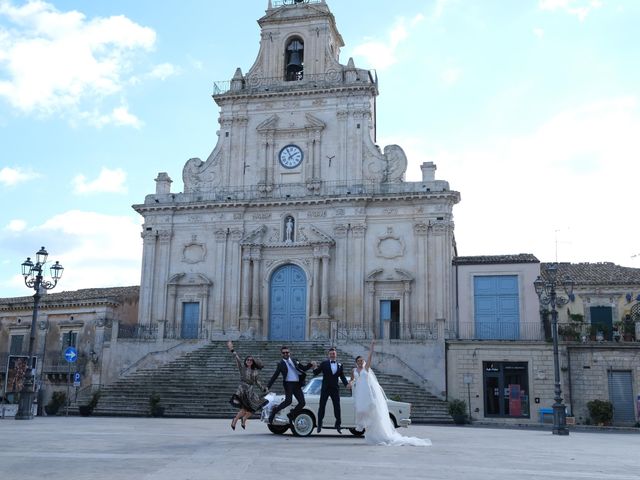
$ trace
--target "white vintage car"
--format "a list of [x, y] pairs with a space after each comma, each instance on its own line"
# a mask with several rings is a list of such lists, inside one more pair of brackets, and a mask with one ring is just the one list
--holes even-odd
[[[273, 407], [284, 401], [284, 395], [277, 395], [271, 392], [266, 397], [270, 403], [262, 411], [261, 420], [267, 424], [270, 431], [275, 434], [283, 434], [290, 428], [295, 436], [307, 436], [311, 434], [317, 425], [317, 416], [319, 404], [322, 377], [315, 377], [309, 381], [303, 389], [306, 404], [303, 410], [290, 422], [287, 415], [296, 405], [295, 397], [290, 406], [278, 412], [272, 424], [268, 422], [269, 415]], [[355, 436], [360, 436], [364, 434], [364, 430], [357, 430], [355, 423], [355, 409], [349, 389], [341, 388], [341, 394], [350, 396], [341, 396], [341, 427], [347, 429]], [[386, 398], [391, 420], [395, 427], [408, 427], [411, 423], [410, 417], [411, 403], [395, 401]], [[333, 429], [335, 421], [331, 399], [328, 399], [322, 429]]]

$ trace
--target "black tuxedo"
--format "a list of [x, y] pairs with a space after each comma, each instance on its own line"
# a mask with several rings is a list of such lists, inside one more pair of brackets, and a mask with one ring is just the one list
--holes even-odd
[[318, 414], [318, 428], [322, 428], [322, 423], [325, 413], [326, 403], [329, 397], [331, 398], [334, 410], [335, 421], [335, 428], [339, 429], [341, 424], [341, 413], [340, 404], [339, 385], [338, 380], [342, 381], [345, 387], [348, 385], [343, 369], [343, 365], [336, 361], [337, 368], [335, 374], [333, 373], [330, 360], [324, 361], [313, 371], [314, 375], [323, 374], [323, 376]]
[[272, 409], [270, 420], [271, 422], [277, 412], [289, 406], [292, 402], [292, 397], [295, 397], [297, 401], [296, 407], [290, 412], [290, 416], [293, 417], [302, 410], [305, 405], [304, 395], [302, 391], [302, 387], [305, 382], [306, 374], [305, 372], [311, 368], [311, 364], [304, 365], [294, 358], [290, 358], [298, 374], [299, 378], [298, 382], [287, 381], [287, 375], [290, 367], [284, 359], [280, 360], [277, 365], [276, 370], [267, 384], [267, 389], [271, 387], [280, 374], [283, 378], [283, 385], [285, 392], [285, 400], [281, 403]]

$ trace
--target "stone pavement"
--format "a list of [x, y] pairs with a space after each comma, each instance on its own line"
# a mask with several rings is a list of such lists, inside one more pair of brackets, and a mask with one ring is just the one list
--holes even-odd
[[430, 447], [385, 447], [367, 446], [364, 441], [349, 434], [338, 435], [331, 430], [306, 438], [273, 435], [257, 420], [250, 421], [246, 430], [231, 431], [227, 420], [83, 417], [43, 417], [30, 421], [0, 420], [0, 480], [58, 479], [63, 480], [125, 480], [168, 480], [331, 479], [335, 478], [403, 480], [407, 479], [498, 480], [505, 479], [640, 480], [640, 433], [613, 433], [573, 432], [567, 437], [553, 436], [550, 431], [421, 425], [399, 430], [402, 434], [430, 438], [434, 445]]

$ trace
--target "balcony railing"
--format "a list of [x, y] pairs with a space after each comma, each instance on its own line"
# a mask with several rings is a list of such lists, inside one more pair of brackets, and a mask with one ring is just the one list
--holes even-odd
[[208, 329], [204, 328], [182, 329], [181, 327], [167, 326], [165, 328], [165, 339], [177, 339], [194, 340], [209, 339], [209, 333]]
[[466, 340], [525, 340], [534, 341], [545, 340], [542, 322], [522, 322], [515, 324], [508, 323], [488, 322], [483, 323], [477, 322], [461, 322], [459, 326], [458, 338]]
[[347, 75], [349, 71], [341, 69], [334, 69], [324, 73], [316, 74], [302, 74], [299, 80], [286, 80], [284, 76], [274, 77], [262, 77], [251, 75], [238, 79], [234, 79], [227, 81], [216, 81], [213, 85], [213, 96], [223, 95], [228, 93], [244, 95], [249, 94], [298, 90], [313, 90], [340, 87], [341, 86], [370, 85], [377, 88], [377, 75], [375, 70], [368, 70], [356, 69], [353, 76]]
[[156, 325], [129, 325], [119, 324], [118, 329], [118, 339], [142, 341], [155, 341], [157, 338], [158, 330]]
[[311, 181], [304, 183], [276, 184], [258, 184], [258, 185], [215, 188], [211, 191], [168, 194], [158, 194], [146, 196], [146, 204], [169, 203], [197, 203], [205, 201], [228, 203], [268, 200], [290, 200], [321, 196], [325, 197], [360, 198], [372, 198], [398, 195], [421, 196], [451, 192], [448, 181], [382, 183], [364, 180], [356, 180], [348, 182], [328, 181]]
[[324, 1], [322, 0], [304, 0], [300, 1], [292, 0], [273, 0], [272, 5], [274, 8], [284, 6], [297, 4], [295, 3], [309, 3], [314, 4], [321, 3]]

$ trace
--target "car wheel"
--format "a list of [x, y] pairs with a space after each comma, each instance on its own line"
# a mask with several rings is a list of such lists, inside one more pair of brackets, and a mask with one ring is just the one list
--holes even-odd
[[304, 411], [298, 414], [297, 414], [292, 423], [291, 428], [294, 435], [299, 437], [308, 436], [313, 432], [314, 424], [314, 418], [308, 411]]
[[349, 428], [350, 433], [355, 436], [358, 437], [360, 437], [364, 435], [365, 431], [365, 429], [361, 430], [359, 430], [355, 428]]
[[275, 434], [280, 435], [284, 434], [289, 428], [289, 425], [275, 425], [269, 424], [268, 427], [271, 433]]
[[393, 426], [397, 429], [398, 427], [398, 425], [394, 416], [390, 413], [389, 415]]

